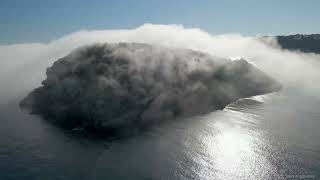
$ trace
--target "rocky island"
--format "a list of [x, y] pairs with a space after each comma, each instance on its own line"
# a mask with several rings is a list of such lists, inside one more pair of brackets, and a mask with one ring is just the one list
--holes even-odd
[[46, 119], [67, 129], [80, 129], [95, 132], [106, 132], [138, 130], [165, 120], [169, 120], [179, 117], [188, 117], [222, 109], [230, 103], [242, 98], [272, 92], [280, 89], [281, 85], [276, 81], [254, 66], [244, 60], [231, 60], [212, 56], [198, 51], [165, 47], [153, 45], [136, 43], [130, 43], [106, 44], [96, 44], [78, 48], [65, 57], [58, 60], [46, 70], [46, 77], [41, 86], [32, 91], [28, 96], [21, 101], [20, 106], [42, 116]]

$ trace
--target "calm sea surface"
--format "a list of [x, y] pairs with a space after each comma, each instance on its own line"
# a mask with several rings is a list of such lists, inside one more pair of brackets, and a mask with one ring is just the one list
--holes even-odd
[[67, 180], [74, 179], [78, 180], [97, 179], [234, 179], [288, 179], [299, 178], [320, 179], [320, 97], [307, 95], [299, 92], [283, 91], [266, 95], [243, 99], [231, 104], [222, 111], [217, 111], [201, 116], [167, 122], [152, 128], [147, 131], [131, 137], [119, 139], [105, 140], [92, 137], [87, 137], [57, 128], [36, 116], [22, 112], [17, 106], [17, 102], [0, 107], [0, 180], [26, 180], [30, 179], [43, 180]]

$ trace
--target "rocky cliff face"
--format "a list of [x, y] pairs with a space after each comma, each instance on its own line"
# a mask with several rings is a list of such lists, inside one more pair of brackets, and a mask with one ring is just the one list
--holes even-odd
[[32, 91], [26, 98], [21, 101], [21, 106], [41, 115], [51, 121], [69, 129], [78, 128], [96, 131], [104, 131], [117, 130], [124, 131], [140, 129], [152, 124], [178, 117], [186, 117], [204, 113], [223, 108], [228, 104], [241, 98], [267, 93], [278, 90], [280, 86], [277, 82], [255, 67], [244, 60], [233, 61], [215, 57], [196, 51], [184, 49], [173, 49], [145, 44], [129, 43], [121, 43], [119, 44], [97, 44], [76, 49], [67, 56], [56, 61], [52, 66], [47, 69], [46, 79], [42, 82], [42, 86]]

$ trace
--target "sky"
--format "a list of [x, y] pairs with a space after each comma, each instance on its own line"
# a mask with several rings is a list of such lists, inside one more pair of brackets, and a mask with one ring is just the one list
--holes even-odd
[[315, 33], [320, 32], [320, 25], [317, 20], [320, 19], [320, 1], [316, 0], [208, 0], [103, 0], [56, 0], [52, 1], [38, 0], [0, 0], [0, 44], [8, 44], [38, 42], [49, 42], [67, 34], [81, 30], [122, 29], [129, 29], [138, 27], [146, 23], [161, 24], [180, 24], [189, 28], [199, 28], [212, 34], [238, 33], [246, 36], [273, 35], [301, 33]]

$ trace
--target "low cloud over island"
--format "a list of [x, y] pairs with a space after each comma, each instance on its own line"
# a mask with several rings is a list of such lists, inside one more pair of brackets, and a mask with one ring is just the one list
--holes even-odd
[[205, 113], [223, 108], [228, 104], [241, 98], [272, 92], [280, 89], [280, 85], [266, 74], [244, 60], [233, 61], [226, 59], [211, 56], [202, 52], [185, 49], [172, 48], [138, 43], [122, 43], [118, 44], [96, 44], [79, 48], [54, 63], [52, 67], [48, 68], [46, 74], [46, 79], [42, 82], [42, 86], [36, 89], [21, 102], [21, 106], [29, 109], [34, 113], [40, 114], [44, 117], [58, 124], [71, 129], [78, 128], [97, 131], [124, 130], [138, 130], [152, 124], [179, 117], [188, 117]]
[[[50, 76], [46, 77], [46, 68], [51, 67], [52, 70], [61, 65], [53, 65], [56, 60], [61, 63], [63, 59], [71, 59], [72, 54], [80, 53], [84, 58], [90, 55], [83, 53], [92, 50], [102, 48], [106, 49], [116, 46], [124, 46], [129, 49], [121, 48], [124, 52], [129, 53], [134, 49], [150, 49], [149, 44], [153, 47], [161, 47], [161, 51], [171, 52], [166, 59], [172, 59], [175, 55], [183, 59], [188, 59], [185, 54], [192, 54], [192, 58], [201, 54], [205, 57], [204, 64], [208, 64], [209, 61], [216, 65], [228, 67], [227, 64], [244, 65], [245, 61], [238, 61], [232, 62], [228, 59], [244, 59], [256, 67], [246, 64], [255, 69], [258, 68], [274, 79], [282, 84], [284, 88], [294, 88], [314, 93], [319, 92], [320, 88], [319, 84], [315, 83], [320, 78], [320, 74], [318, 70], [320, 66], [319, 62], [320, 58], [319, 54], [295, 52], [281, 49], [274, 38], [247, 37], [236, 34], [212, 35], [200, 29], [194, 28], [186, 28], [180, 25], [162, 25], [146, 24], [134, 29], [106, 30], [84, 30], [67, 35], [47, 43], [32, 43], [5, 45], [0, 45], [0, 81], [1, 85], [0, 100], [1, 104], [20, 101], [30, 92], [36, 88], [42, 86], [41, 82]], [[172, 73], [175, 61], [165, 60], [162, 66], [169, 67], [168, 71]], [[118, 86], [119, 82], [102, 78], [101, 82], [108, 84], [114, 88]], [[130, 62], [130, 67], [144, 67], [138, 64], [131, 66], [131, 62], [136, 62], [137, 57], [133, 56], [131, 60], [126, 62]], [[77, 50], [68, 55], [72, 50], [85, 45], [92, 45]], [[210, 65], [204, 65], [203, 73], [210, 69]], [[202, 85], [195, 84], [191, 85], [201, 89]], [[200, 73], [199, 78], [205, 79], [205, 75]], [[204, 88], [210, 88], [210, 84], [202, 83], [205, 84]], [[178, 53], [171, 57], [172, 50]], [[146, 102], [156, 102], [147, 98]], [[114, 45], [121, 42], [125, 43], [121, 45]], [[159, 83], [167, 82], [162, 79]], [[150, 51], [149, 53], [160, 53], [158, 52]], [[173, 112], [162, 114], [165, 116]], [[161, 69], [153, 67], [160, 72]], [[175, 64], [178, 68], [182, 65]], [[189, 77], [189, 75], [184, 74], [184, 77]], [[134, 55], [142, 55], [140, 52]], [[59, 73], [55, 70], [53, 74]], [[175, 78], [182, 78], [179, 75]], [[161, 62], [156, 60], [151, 62]], [[184, 91], [188, 87], [183, 87]], [[144, 58], [147, 59], [147, 53]], [[67, 83], [73, 83], [73, 80]], [[212, 72], [216, 72], [215, 68]], [[178, 80], [174, 78], [170, 80]], [[224, 63], [219, 64], [220, 61]]]

